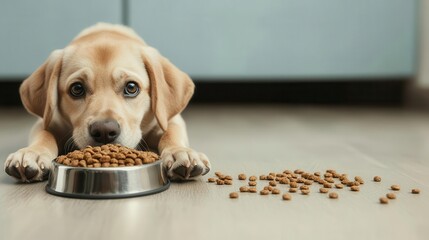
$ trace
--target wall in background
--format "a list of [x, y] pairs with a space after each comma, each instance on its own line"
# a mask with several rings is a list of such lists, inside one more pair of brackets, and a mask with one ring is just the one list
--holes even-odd
[[130, 25], [142, 35], [148, 43], [153, 45], [180, 67], [195, 77], [203, 79], [257, 79], [269, 78], [281, 80], [302, 78], [319, 79], [324, 78], [332, 81], [332, 77], [375, 77], [410, 76], [414, 74], [416, 30], [416, 16], [417, 2], [413, 0], [322, 0], [308, 0], [304, 1], [288, 0], [273, 0], [269, 1], [251, 0], [237, 0], [198, 1], [192, 0], [170, 1], [166, 0], [150, 1], [130, 0]]
[[21, 79], [35, 70], [47, 57], [52, 50], [63, 47], [82, 29], [99, 21], [118, 23], [128, 19], [129, 24], [139, 32], [147, 42], [157, 48], [176, 65], [191, 75], [194, 79], [207, 80], [255, 80], [268, 79], [274, 81], [301, 80], [310, 79], [315, 80], [332, 79], [392, 77], [397, 78], [414, 76], [415, 70], [416, 16], [417, 0], [359, 0], [309, 0], [305, 1], [283, 0], [260, 1], [256, 0], [228, 0], [206, 1], [189, 0], [173, 1], [101, 0], [83, 1], [26, 0], [3, 2], [0, 11], [0, 28], [3, 34], [0, 35], [0, 79]]
[[418, 53], [419, 61], [419, 66], [417, 78], [417, 84], [416, 82], [417, 87], [429, 89], [429, 1], [422, 0], [421, 2], [419, 27], [420, 31], [419, 44], [419, 55]]
[[122, 2], [119, 0], [93, 0], [89, 1], [85, 0], [61, 1], [49, 0], [20, 0], [18, 1], [8, 0], [2, 2], [0, 8], [0, 81], [3, 80], [15, 79], [20, 80], [26, 77], [45, 61], [51, 52], [56, 49], [65, 47], [82, 29], [100, 21], [116, 23], [121, 23], [122, 18], [121, 13], [121, 8]]

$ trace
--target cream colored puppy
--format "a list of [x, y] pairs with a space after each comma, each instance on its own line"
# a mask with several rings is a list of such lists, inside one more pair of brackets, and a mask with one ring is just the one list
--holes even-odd
[[100, 23], [83, 31], [64, 49], [54, 51], [43, 65], [24, 81], [20, 88], [20, 93], [23, 104], [28, 111], [40, 118], [32, 130], [29, 146], [9, 155], [5, 163], [6, 173], [24, 182], [42, 181], [46, 178], [51, 166], [51, 161], [60, 154], [89, 145], [100, 145], [108, 143], [118, 143], [131, 148], [141, 148], [158, 150], [163, 160], [163, 166], [171, 179], [191, 179], [207, 173], [210, 169], [210, 162], [204, 154], [195, 151], [189, 147], [185, 123], [180, 114], [189, 102], [194, 90], [194, 84], [187, 74], [181, 71], [165, 58], [155, 49], [149, 46], [132, 30], [123, 26]]

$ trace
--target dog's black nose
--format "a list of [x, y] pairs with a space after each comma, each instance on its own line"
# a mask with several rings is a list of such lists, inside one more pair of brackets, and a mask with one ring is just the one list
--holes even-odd
[[120, 133], [120, 127], [117, 121], [111, 119], [107, 119], [105, 120], [97, 121], [93, 123], [89, 126], [89, 132], [91, 136], [96, 142], [105, 144], [113, 142], [119, 135]]

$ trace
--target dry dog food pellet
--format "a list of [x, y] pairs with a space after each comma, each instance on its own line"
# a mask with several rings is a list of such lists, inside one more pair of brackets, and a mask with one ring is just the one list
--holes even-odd
[[277, 183], [275, 181], [271, 181], [270, 180], [269, 185], [273, 186], [277, 186]]
[[393, 193], [387, 193], [386, 196], [388, 199], [396, 199], [396, 195]]
[[326, 182], [323, 184], [324, 188], [332, 188], [332, 185], [329, 183]]
[[270, 191], [263, 189], [265, 190], [261, 190], [260, 193], [260, 195], [267, 195], [271, 192]]
[[224, 179], [229, 180], [233, 180], [232, 176], [230, 176], [228, 175], [224, 177]]
[[[61, 164], [76, 167], [91, 167], [89, 168], [106, 167], [131, 166], [152, 163], [158, 160], [159, 156], [155, 153], [151, 152], [140, 151], [116, 144], [107, 144], [100, 146], [94, 147], [88, 146], [81, 150], [76, 150], [67, 154], [68, 155], [62, 155], [56, 158], [56, 161]], [[118, 162], [121, 160], [123, 162]]]
[[275, 180], [275, 177], [272, 175], [268, 175], [266, 179], [269, 180]]
[[329, 183], [333, 183], [336, 181], [331, 177], [329, 178], [325, 178], [325, 182], [326, 181]]
[[249, 190], [250, 189], [246, 186], [243, 186], [239, 188], [240, 192], [248, 192]]
[[292, 196], [290, 194], [286, 193], [285, 194], [284, 193], [282, 197], [283, 199], [284, 200], [291, 200]]
[[307, 185], [301, 185], [300, 188], [300, 190], [308, 190], [309, 188], [309, 186]]
[[344, 187], [343, 184], [335, 184], [335, 187], [338, 189], [342, 189]]
[[359, 186], [351, 186], [351, 191], [359, 191], [359, 189], [360, 191]]
[[255, 186], [258, 184], [254, 181], [251, 181], [247, 184], [250, 186]]
[[267, 176], [265, 175], [260, 175], [259, 179], [262, 180], [266, 180], [267, 178]]
[[290, 184], [289, 184], [291, 188], [297, 188], [298, 186], [299, 185], [295, 182], [290, 182]]
[[388, 198], [384, 197], [381, 197], [379, 200], [381, 204], [387, 204], [388, 202]]
[[302, 189], [301, 192], [303, 195], [308, 195], [310, 192], [310, 190], [308, 189]]
[[324, 177], [327, 178], [331, 178], [332, 176], [332, 174], [328, 172], [324, 174]]
[[364, 184], [364, 180], [359, 176], [356, 176], [355, 179], [355, 181], [359, 182], [360, 184]]
[[224, 185], [224, 180], [218, 179], [216, 179], [216, 184], [219, 185]]
[[307, 180], [303, 182], [305, 183], [303, 184], [308, 185], [312, 185], [313, 182], [311, 180]]
[[224, 175], [220, 172], [215, 172], [215, 174], [218, 178], [219, 177]]
[[329, 193], [329, 198], [333, 199], [337, 199], [338, 198], [338, 194], [336, 192], [333, 192]]
[[320, 188], [319, 191], [321, 193], [328, 193], [329, 191], [329, 189], [327, 188]]
[[291, 182], [286, 178], [287, 177], [283, 178], [278, 182], [281, 184], [288, 184]]
[[251, 187], [247, 190], [252, 193], [256, 193], [257, 191], [256, 187]]
[[239, 194], [237, 192], [233, 192], [229, 194], [229, 197], [232, 198], [238, 198], [239, 196]]
[[346, 184], [348, 187], [354, 186], [354, 182], [351, 181]]
[[393, 185], [392, 184], [391, 189], [395, 191], [399, 191], [400, 190], [400, 186], [398, 185]]
[[265, 185], [264, 190], [267, 190], [272, 191], [273, 189], [273, 187], [271, 186], [266, 186]]
[[321, 175], [321, 173], [319, 172], [315, 172], [314, 175], [320, 177]]
[[226, 180], [223, 180], [225, 185], [232, 185], [233, 184], [232, 180], [224, 179]]
[[247, 176], [244, 174], [239, 174], [238, 177], [239, 180], [246, 180]]
[[280, 194], [280, 190], [276, 188], [273, 188], [271, 192], [273, 193], [271, 194]]
[[217, 180], [214, 178], [208, 178], [208, 182], [215, 182]]
[[300, 169], [297, 169], [293, 172], [296, 174], [300, 174], [304, 172], [304, 171]]
[[376, 176], [372, 179], [376, 182], [380, 182], [381, 181], [381, 177], [380, 176]]
[[289, 192], [293, 193], [297, 192], [297, 188], [291, 188], [293, 187], [289, 188]]
[[257, 179], [257, 177], [255, 176], [250, 176], [249, 179], [249, 181], [256, 181]]
[[411, 192], [413, 194], [419, 194], [420, 192], [420, 190], [418, 189], [412, 189]]

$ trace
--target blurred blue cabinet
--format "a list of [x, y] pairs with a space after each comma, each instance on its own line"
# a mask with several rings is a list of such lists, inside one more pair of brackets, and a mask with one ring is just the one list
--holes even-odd
[[[82, 29], [100, 21], [120, 23], [125, 15], [125, 19], [129, 19], [129, 24], [151, 45], [157, 48], [175, 64], [196, 79], [210, 80], [233, 79], [272, 79], [277, 80], [300, 79], [325, 79], [355, 77], [361, 78], [368, 77], [412, 76], [415, 71], [417, 12], [418, 4], [417, 0], [270, 0], [213, 0], [209, 1], [187, 0], [174, 1], [168, 0], [145, 1], [135, 0], [82, 0], [66, 1], [44, 0], [3, 0], [0, 5], [0, 79], [22, 78], [34, 71], [46, 58], [52, 50], [63, 47]], [[127, 12], [122, 9], [126, 2], [130, 4]]]
[[253, 0], [227, 0], [205, 1], [190, 0], [170, 1], [166, 0], [148, 1], [130, 0], [130, 25], [138, 31], [148, 43], [156, 47], [176, 64], [197, 79], [218, 80], [223, 78], [250, 79], [268, 78], [282, 80], [302, 78], [319, 79], [327, 78], [410, 76], [414, 74], [415, 66], [416, 18], [417, 0], [305, 0], [271, 0], [267, 1]]
[[99, 21], [105, 21], [115, 23], [121, 23], [121, 0], [79, 0], [67, 1], [45, 0], [2, 0], [0, 6], [0, 80], [7, 80], [13, 78], [21, 78], [26, 76], [35, 70], [49, 55], [55, 49], [62, 48], [68, 44], [82, 29]]

